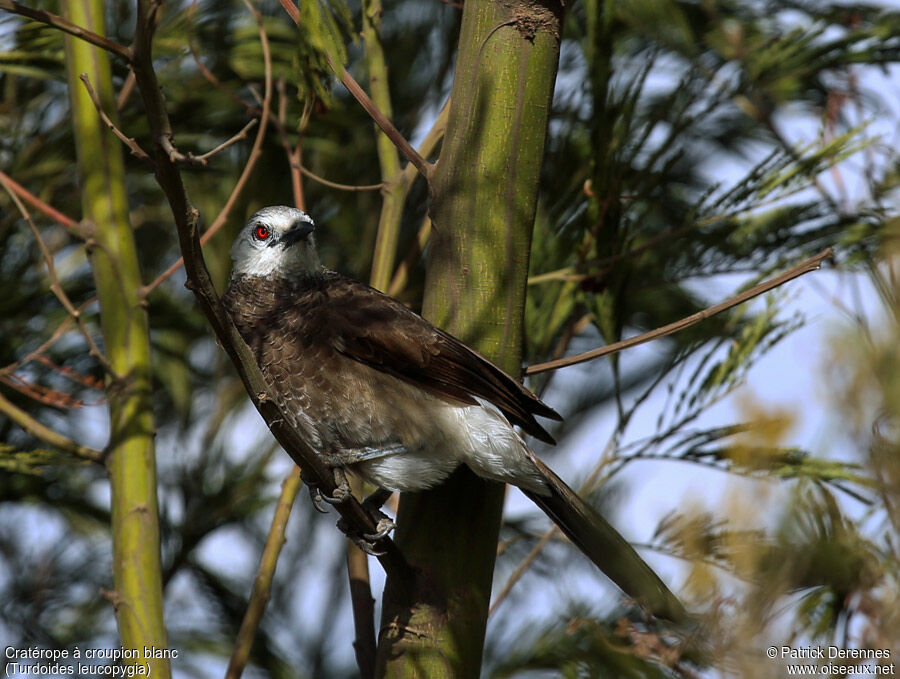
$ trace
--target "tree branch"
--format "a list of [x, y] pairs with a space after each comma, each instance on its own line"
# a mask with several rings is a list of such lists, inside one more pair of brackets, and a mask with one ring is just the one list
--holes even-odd
[[197, 163], [204, 166], [208, 163], [210, 158], [234, 144], [247, 138], [249, 131], [259, 122], [255, 119], [251, 119], [241, 130], [229, 139], [209, 151], [198, 156], [188, 153], [187, 158], [188, 162]]
[[328, 180], [312, 172], [301, 164], [297, 167], [302, 174], [325, 186], [339, 190], [353, 192], [380, 190], [384, 188], [384, 182], [380, 183], [367, 185], [349, 185]]
[[[431, 128], [423, 140], [418, 150], [419, 154], [426, 159], [433, 154], [443, 139], [446, 130], [449, 114], [451, 102], [450, 96], [448, 97], [441, 109]], [[403, 175], [406, 182], [411, 184], [417, 170], [414, 165], [408, 164], [403, 170]]]
[[[434, 167], [420, 155], [373, 102], [352, 76], [343, 68], [334, 63], [330, 56], [326, 54], [326, 58], [331, 69], [338, 77], [346, 88], [406, 158], [419, 172], [426, 180], [430, 180]], [[282, 6], [295, 24], [299, 25], [299, 11], [296, 5], [290, 0], [281, 0]]]
[[347, 567], [355, 634], [353, 646], [361, 679], [374, 679], [376, 659], [376, 641], [374, 601], [372, 596], [367, 555], [356, 545], [347, 539], [346, 544]]
[[[267, 129], [270, 116], [272, 93], [272, 76], [271, 57], [268, 39], [260, 14], [245, 0], [245, 4], [254, 16], [258, 26], [264, 61], [265, 92], [262, 104], [262, 111], [259, 128], [248, 158], [247, 162], [226, 203], [213, 222], [200, 238], [201, 246], [209, 241], [216, 232], [225, 224], [232, 209], [262, 154], [262, 145]], [[155, 289], [184, 265], [184, 257], [181, 257], [148, 285], [143, 289], [145, 295]], [[174, 163], [171, 153], [167, 151], [170, 161]], [[248, 124], [243, 131], [250, 129]]]
[[367, 112], [373, 120], [391, 140], [400, 151], [425, 179], [429, 182], [434, 170], [434, 166], [425, 160], [396, 128], [387, 117], [382, 114], [355, 79], [343, 67], [339, 67], [326, 55], [329, 64], [347, 89]]
[[15, 181], [4, 172], [0, 171], [0, 180], [6, 185], [7, 190], [11, 190], [23, 200], [52, 220], [56, 222], [78, 237], [84, 240], [88, 236], [80, 223], [60, 212], [37, 197]]
[[300, 468], [295, 465], [282, 483], [282, 489], [276, 507], [253, 586], [252, 592], [237, 637], [230, 661], [225, 675], [226, 679], [239, 679], [250, 655], [254, 639], [270, 596], [272, 582], [281, 550], [286, 540], [285, 535], [289, 517], [301, 483]]
[[44, 425], [0, 394], [0, 411], [28, 433], [36, 438], [57, 449], [83, 460], [102, 464], [104, 459], [104, 452], [76, 443], [76, 442]]
[[524, 371], [527, 376], [577, 364], [615, 353], [677, 332], [709, 318], [782, 285], [798, 277], [819, 269], [823, 261], [832, 258], [834, 253], [831, 247], [815, 256], [779, 275], [755, 286], [727, 300], [672, 323], [634, 337], [630, 338], [580, 354], [530, 366]]
[[53, 27], [105, 50], [121, 58], [130, 63], [132, 58], [132, 53], [130, 48], [115, 42], [75, 24], [60, 16], [49, 12], [28, 7], [12, 0], [0, 0], [0, 9], [29, 18], [33, 20]]
[[278, 97], [278, 113], [275, 119], [276, 128], [286, 156], [290, 170], [292, 191], [294, 198], [294, 207], [304, 211], [306, 207], [301, 170], [302, 152], [302, 136], [306, 115], [301, 115], [301, 128], [298, 132], [298, 138], [296, 146], [292, 146], [286, 128], [287, 106], [287, 100], [285, 82], [283, 78], [279, 78], [277, 85]]
[[75, 321], [89, 348], [90, 353], [107, 373], [114, 378], [118, 377], [109, 362], [92, 337], [85, 324], [79, 309], [76, 309], [63, 288], [56, 272], [52, 255], [32, 219], [27, 209], [6, 181], [4, 177], [0, 177], [0, 182], [11, 198], [27, 223], [35, 238], [41, 252], [46, 265], [51, 283], [50, 288], [65, 309]]
[[84, 84], [88, 94], [96, 109], [99, 116], [104, 124], [112, 131], [114, 135], [128, 147], [132, 155], [141, 160], [152, 164], [152, 159], [139, 145], [135, 139], [124, 134], [112, 121], [108, 116], [103, 109], [99, 98], [92, 87], [87, 73], [82, 73], [79, 77]]

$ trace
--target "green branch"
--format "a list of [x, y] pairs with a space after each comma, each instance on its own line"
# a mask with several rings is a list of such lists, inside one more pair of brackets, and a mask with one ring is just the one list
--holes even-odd
[[[98, 294], [105, 353], [114, 376], [107, 379], [107, 396], [110, 414], [110, 436], [107, 461], [111, 488], [114, 591], [108, 597], [114, 604], [122, 646], [129, 649], [168, 648], [164, 622], [158, 514], [149, 324], [140, 293], [142, 284], [133, 232], [130, 224], [124, 164], [120, 143], [99, 115], [94, 104], [78, 77], [84, 72], [91, 79], [100, 105], [113, 116], [115, 111], [109, 54], [90, 45], [84, 36], [76, 33], [66, 41], [66, 62], [82, 194], [83, 216], [94, 226], [88, 249]], [[71, 0], [63, 5], [71, 20], [97, 36], [105, 32], [104, 20], [105, 4], [102, 0]], [[136, 660], [124, 662], [143, 666], [148, 662], [153, 677], [163, 679], [171, 676], [168, 659], [144, 659], [142, 652]]]
[[81, 459], [102, 464], [103, 458], [102, 451], [81, 445], [57, 432], [43, 424], [0, 394], [0, 411], [24, 430], [31, 435], [52, 447]]
[[300, 468], [295, 465], [282, 483], [282, 487], [255, 579], [249, 603], [240, 627], [234, 649], [225, 675], [226, 679], [239, 679], [249, 658], [255, 636], [270, 596], [272, 583], [279, 555], [286, 539], [285, 534], [287, 525], [301, 482]]
[[[519, 372], [528, 260], [548, 114], [558, 60], [561, 5], [554, 12], [538, 2], [509, 6], [489, 0], [469, 0], [464, 7], [452, 97], [441, 153], [431, 180], [431, 215], [433, 222], [423, 314], [514, 374]], [[399, 600], [393, 589], [398, 583], [390, 577], [386, 583], [378, 658], [378, 677], [474, 677], [479, 675], [504, 493], [502, 485], [485, 481], [462, 468], [436, 489], [401, 496], [396, 540], [416, 569], [418, 599], [409, 604]], [[516, 17], [529, 17], [527, 29], [517, 25]]]

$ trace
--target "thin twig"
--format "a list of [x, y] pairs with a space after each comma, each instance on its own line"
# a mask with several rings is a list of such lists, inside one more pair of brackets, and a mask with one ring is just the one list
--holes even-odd
[[430, 218], [427, 214], [423, 220], [417, 233], [416, 238], [407, 254], [397, 267], [391, 280], [388, 286], [386, 294], [392, 297], [396, 297], [406, 286], [409, 277], [409, 273], [416, 261], [424, 251], [431, 234], [432, 228], [432, 223]]
[[[568, 349], [573, 339], [584, 331], [594, 317], [592, 313], [588, 312], [577, 318], [574, 314], [570, 319], [566, 326], [562, 335], [558, 341], [552, 355], [554, 361], [563, 356]], [[539, 389], [535, 393], [539, 398], [543, 398], [543, 394], [548, 390], [556, 372], [550, 372], [540, 385]]]
[[251, 119], [239, 132], [218, 146], [207, 152], [198, 156], [188, 153], [188, 159], [206, 166], [210, 158], [234, 144], [247, 138], [249, 131], [259, 122], [255, 119]]
[[500, 604], [508, 595], [514, 586], [521, 578], [537, 557], [549, 541], [559, 533], [559, 529], [554, 525], [545, 532], [529, 553], [521, 562], [507, 580], [504, 586], [491, 604], [489, 609], [488, 616], [492, 615]]
[[99, 116], [103, 122], [114, 134], [118, 138], [127, 146], [132, 154], [142, 161], [153, 164], [151, 157], [144, 151], [133, 137], [129, 137], [120, 130], [118, 128], [103, 110], [102, 103], [92, 87], [87, 73], [82, 73], [79, 77], [84, 84], [89, 96], [95, 107]]
[[[338, 66], [326, 52], [325, 57], [332, 71], [336, 74], [347, 89], [367, 112], [373, 120], [391, 140], [400, 151], [425, 179], [429, 181], [435, 167], [423, 158], [380, 110], [356, 81], [342, 66]], [[281, 4], [295, 24], [299, 25], [299, 11], [296, 5], [290, 0], [281, 0]]]
[[116, 108], [117, 112], [121, 112], [125, 107], [131, 95], [135, 88], [135, 80], [133, 72], [130, 71], [116, 99]]
[[434, 166], [423, 158], [380, 110], [375, 105], [362, 88], [345, 68], [336, 66], [329, 55], [325, 55], [330, 66], [339, 77], [342, 83], [367, 112], [373, 120], [391, 140], [400, 151], [425, 179], [429, 181], [434, 171]]
[[200, 59], [195, 50], [192, 43], [188, 40], [188, 48], [198, 69], [207, 81], [225, 94], [235, 102], [250, 111], [253, 107], [239, 97], [231, 90], [222, 83], [206, 66]]
[[17, 375], [0, 376], [0, 382], [38, 403], [60, 409], [76, 409], [84, 406], [86, 402], [68, 393], [27, 380]]
[[346, 542], [347, 568], [355, 635], [353, 646], [361, 679], [375, 679], [376, 641], [374, 601], [372, 596], [367, 555], [348, 539]]
[[677, 332], [709, 318], [771, 290], [805, 274], [819, 269], [823, 261], [833, 257], [833, 249], [829, 248], [815, 256], [779, 275], [755, 286], [727, 300], [672, 323], [634, 337], [623, 340], [610, 345], [572, 356], [530, 366], [525, 371], [526, 376], [577, 364], [621, 351]]
[[280, 0], [282, 6], [288, 14], [295, 24], [299, 25], [299, 10], [296, 4], [290, 0]]
[[262, 110], [259, 128], [244, 169], [225, 205], [203, 236], [200, 243], [204, 243], [225, 224], [232, 209], [262, 154], [261, 148], [264, 140], [271, 114], [271, 106], [273, 87], [271, 52], [268, 37], [261, 14], [248, 0], [243, 0], [244, 4], [253, 15], [258, 27], [264, 63], [264, 94], [262, 104]]
[[37, 197], [15, 181], [4, 172], [0, 171], [0, 180], [10, 189], [23, 200], [52, 220], [56, 222], [78, 237], [85, 239], [87, 235], [80, 223], [60, 212]]
[[[261, 148], [267, 130], [270, 113], [272, 94], [272, 70], [270, 49], [267, 34], [260, 14], [248, 1], [244, 0], [245, 4], [254, 16], [258, 25], [264, 61], [265, 92], [263, 102], [259, 128], [248, 158], [247, 162], [226, 203], [213, 222], [200, 238], [200, 244], [204, 246], [226, 222], [231, 211], [262, 154]], [[176, 262], [144, 288], [142, 292], [145, 295], [155, 289], [184, 265], [184, 258], [180, 257]]]
[[0, 9], [24, 16], [36, 21], [46, 24], [103, 49], [129, 62], [132, 58], [132, 52], [130, 48], [115, 42], [77, 25], [56, 14], [28, 7], [12, 0], [0, 0]]
[[[300, 139], [296, 148], [291, 148], [285, 123], [282, 114], [282, 102], [286, 104], [286, 99], [280, 88], [279, 111], [278, 116], [270, 112], [269, 121], [275, 125], [286, 153], [292, 174], [292, 183], [295, 195], [295, 206], [303, 205], [303, 200], [297, 200], [297, 188], [299, 180], [295, 174], [300, 173], [327, 187], [351, 192], [377, 190], [384, 188], [384, 183], [365, 185], [352, 185], [331, 181], [316, 174], [302, 165], [301, 154], [297, 152], [300, 147]], [[235, 102], [247, 110], [248, 114], [261, 117], [260, 108], [246, 102], [225, 86], [219, 80], [200, 60], [190, 43], [189, 48], [196, 64], [202, 75], [214, 86], [222, 91]], [[446, 120], [439, 117], [436, 126], [442, 121], [445, 126]], [[428, 136], [422, 146], [426, 148]], [[411, 165], [409, 166], [415, 173], [415, 167]], [[443, 126], [438, 129], [443, 134]], [[423, 156], [428, 155], [423, 152]]]
[[44, 425], [0, 394], [0, 411], [25, 431], [36, 438], [57, 449], [81, 459], [97, 463], [102, 463], [104, 458], [103, 452], [80, 444]]
[[53, 257], [25, 206], [4, 179], [0, 178], [1, 183], [16, 205], [32, 232], [40, 249], [47, 268], [51, 283], [50, 288], [65, 309], [75, 321], [89, 348], [90, 353], [100, 364], [107, 373], [115, 378], [116, 374], [112, 367], [92, 337], [79, 310], [75, 308], [62, 286], [56, 272]]
[[301, 165], [298, 166], [300, 172], [311, 179], [327, 187], [350, 192], [369, 191], [384, 189], [384, 183], [380, 183], [367, 185], [351, 185], [330, 181], [314, 173]]
[[300, 167], [302, 156], [302, 133], [298, 135], [297, 145], [292, 147], [286, 130], [287, 110], [287, 96], [284, 78], [279, 78], [277, 83], [278, 101], [278, 113], [276, 119], [276, 128], [285, 153], [290, 171], [292, 192], [294, 199], [294, 207], [300, 210], [306, 209], [302, 178]]
[[[444, 137], [449, 116], [451, 99], [448, 97], [441, 109], [431, 128], [424, 138], [417, 152], [423, 157], [427, 159], [434, 153]], [[409, 186], [411, 185], [417, 170], [412, 164], [408, 164], [403, 170], [403, 178]]]
[[[0, 369], [0, 377], [11, 374], [18, 370], [23, 366], [42, 355], [66, 333], [74, 320], [72, 316], [66, 315], [64, 319], [47, 340], [46, 340], [34, 350], [30, 352], [23, 357], [1, 368]], [[88, 303], [92, 303], [96, 299], [93, 299], [81, 305], [78, 309], [79, 313], [83, 312]]]
[[281, 550], [286, 540], [286, 528], [301, 482], [300, 468], [295, 465], [282, 483], [281, 493], [277, 502], [271, 525], [261, 557], [248, 605], [241, 623], [229, 664], [225, 675], [226, 679], [239, 679], [248, 661], [255, 637], [271, 593], [272, 582]]
[[236, 134], [212, 150], [200, 155], [196, 155], [192, 152], [185, 153], [178, 150], [171, 139], [167, 138], [162, 140], [163, 147], [170, 159], [174, 162], [183, 163], [194, 166], [204, 167], [208, 164], [208, 160], [219, 152], [239, 141], [246, 139], [248, 131], [258, 123], [257, 119], [252, 119]]

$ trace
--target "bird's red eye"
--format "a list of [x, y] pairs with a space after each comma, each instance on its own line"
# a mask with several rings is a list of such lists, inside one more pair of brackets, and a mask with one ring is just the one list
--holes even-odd
[[269, 229], [265, 226], [256, 226], [255, 237], [259, 240], [266, 240], [270, 235]]

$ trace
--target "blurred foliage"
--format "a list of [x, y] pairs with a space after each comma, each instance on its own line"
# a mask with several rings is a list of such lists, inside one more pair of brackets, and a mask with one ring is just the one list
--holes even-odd
[[[896, 257], [884, 227], [896, 212], [897, 156], [872, 128], [897, 116], [884, 99], [894, 93], [900, 49], [900, 13], [875, 4], [773, 0], [654, 0], [615, 2], [584, 0], [568, 8], [536, 224], [526, 322], [528, 363], [586, 349], [671, 322], [704, 308], [729, 284], [743, 288], [830, 245], [842, 263], [870, 272], [889, 318], [883, 329], [859, 323], [859, 335], [837, 341], [829, 375], [842, 419], [828, 451], [799, 450], [783, 443], [791, 415], [747, 405], [745, 421], [709, 423], [700, 416], [735, 391], [756, 361], [804, 320], [783, 293], [724, 314], [653, 345], [653, 351], [589, 364], [532, 382], [568, 419], [553, 432], [561, 441], [600, 409], [612, 419], [610, 440], [576, 461], [588, 490], [613, 513], [620, 472], [636, 464], [719, 470], [735, 492], [715, 511], [676, 496], [648, 548], [670, 556], [676, 586], [701, 615], [699, 633], [650, 628], [625, 602], [610, 608], [611, 593], [565, 543], [551, 540], [490, 620], [485, 676], [636, 677], [696, 676], [696, 671], [779, 676], [779, 664], [759, 662], [768, 643], [823, 643], [897, 649], [897, 571], [900, 389]], [[167, 615], [179, 676], [221, 676], [240, 621], [286, 462], [246, 404], [244, 393], [177, 275], [150, 295]], [[98, 466], [70, 465], [0, 415], [0, 632], [9, 646], [114, 646], [112, 609], [99, 593], [110, 586], [107, 484]], [[283, 111], [285, 141], [301, 147], [303, 167], [336, 183], [367, 186], [381, 181], [371, 121], [328, 72], [325, 52], [366, 84], [357, 3], [303, 1], [304, 30], [296, 30], [276, 0], [259, 1], [272, 51], [276, 112]], [[13, 403], [60, 432], [101, 449], [105, 442], [103, 395], [94, 385], [101, 372], [73, 327], [41, 349], [67, 317], [52, 295], [36, 242], [5, 198], [0, 225], [0, 389]], [[155, 43], [156, 63], [180, 151], [203, 153], [229, 138], [260, 112], [263, 64], [256, 24], [241, 2], [166, 2]], [[343, 545], [330, 516], [319, 520], [306, 500], [298, 502], [248, 676], [354, 677]], [[80, 201], [59, 32], [4, 14], [0, 20], [0, 168], [43, 200], [77, 220]], [[381, 23], [396, 126], [409, 138], [421, 140], [450, 90], [460, 10], [440, 0], [404, 0], [387, 8]], [[322, 226], [319, 245], [326, 265], [367, 281], [381, 202], [378, 190], [346, 192], [303, 177], [307, 208]], [[270, 127], [258, 166], [206, 255], [220, 288], [228, 278], [230, 238], [253, 210], [290, 200], [290, 174], [280, 135]], [[170, 215], [148, 169], [128, 155], [128, 189], [145, 280], [151, 281], [179, 257]], [[184, 172], [189, 193], [209, 225], [221, 209], [248, 159], [251, 138]], [[92, 278], [80, 243], [43, 217], [40, 226], [68, 294], [98, 335]], [[531, 516], [509, 521], [497, 572], [497, 590], [538, 541], [546, 524]], [[149, 148], [143, 110], [123, 64], [114, 62], [122, 130]], [[397, 260], [417, 251], [414, 241], [427, 209], [427, 191], [419, 179], [406, 202]], [[128, 45], [134, 26], [133, 2], [107, 2], [113, 39]], [[400, 299], [418, 308], [424, 265], [416, 258]], [[28, 4], [54, 11], [55, 2]]]

